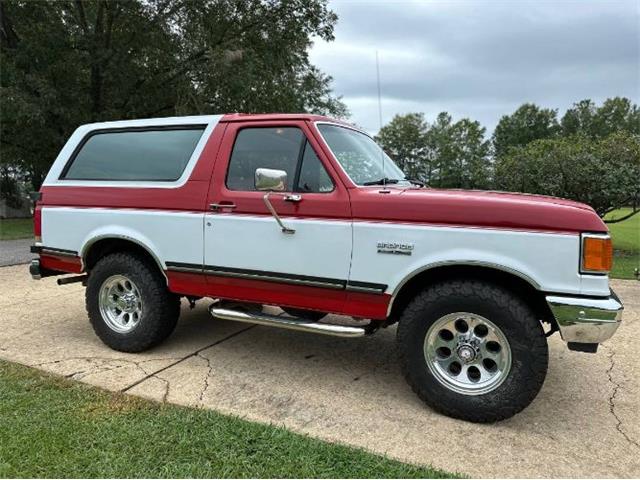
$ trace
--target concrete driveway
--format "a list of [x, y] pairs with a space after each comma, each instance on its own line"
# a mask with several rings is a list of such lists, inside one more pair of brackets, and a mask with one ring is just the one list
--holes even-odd
[[477, 477], [640, 477], [640, 372], [636, 329], [640, 324], [640, 283], [635, 281], [614, 281], [614, 287], [626, 304], [625, 321], [614, 338], [601, 347], [596, 355], [569, 352], [557, 336], [550, 338], [550, 367], [545, 386], [532, 405], [514, 418], [494, 425], [473, 425], [438, 415], [420, 402], [401, 378], [395, 355], [395, 329], [384, 330], [369, 338], [341, 339], [212, 320], [202, 300], [194, 310], [185, 309], [177, 330], [165, 344], [145, 354], [124, 354], [108, 349], [94, 336], [84, 309], [83, 288], [76, 284], [58, 288], [54, 279], [31, 281], [24, 265], [0, 268], [0, 357], [95, 385], [161, 401], [210, 408], [262, 422], [278, 424], [318, 438], [353, 445], [413, 463], [420, 463]]
[[25, 238], [27, 239], [7, 240], [0, 240], [0, 266], [16, 265], [24, 263], [28, 263], [36, 256], [29, 251], [34, 242], [33, 238]]

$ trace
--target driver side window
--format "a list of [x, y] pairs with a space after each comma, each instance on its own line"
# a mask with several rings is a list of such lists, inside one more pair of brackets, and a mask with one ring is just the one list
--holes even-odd
[[298, 127], [257, 127], [255, 128], [245, 128], [239, 131], [236, 137], [227, 172], [226, 185], [229, 190], [244, 191], [255, 191], [254, 175], [257, 168], [267, 168], [281, 170], [287, 172], [287, 190], [305, 193], [322, 193], [331, 192], [334, 187], [333, 183], [327, 172], [303, 133]]
[[294, 127], [287, 127], [283, 128], [246, 128], [239, 131], [235, 141], [227, 173], [226, 185], [230, 190], [255, 191], [254, 177], [256, 168], [266, 168], [284, 170], [287, 174], [288, 190], [294, 177], [300, 150], [306, 140], [301, 130]]

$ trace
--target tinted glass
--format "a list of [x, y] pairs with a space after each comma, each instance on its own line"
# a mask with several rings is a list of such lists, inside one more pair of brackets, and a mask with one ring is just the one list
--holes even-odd
[[68, 169], [64, 178], [78, 180], [112, 180], [175, 181], [181, 176], [204, 130], [203, 128], [168, 130], [113, 132], [94, 134], [86, 141]]
[[324, 167], [315, 153], [308, 141], [306, 144], [301, 167], [297, 190], [301, 192], [313, 192], [318, 193], [331, 192], [334, 186]]
[[266, 168], [283, 170], [287, 173], [288, 191], [294, 179], [298, 157], [304, 136], [300, 129], [293, 127], [284, 127], [282, 128], [248, 128], [240, 130], [236, 138], [228, 169], [226, 184], [230, 190], [238, 190], [251, 191], [255, 190], [254, 178], [256, 168]]

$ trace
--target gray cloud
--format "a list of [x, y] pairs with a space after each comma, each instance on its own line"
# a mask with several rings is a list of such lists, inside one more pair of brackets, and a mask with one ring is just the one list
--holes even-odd
[[383, 99], [383, 120], [387, 121], [396, 113], [423, 111], [429, 120], [444, 109], [457, 117], [467, 116], [478, 120], [491, 131], [501, 115], [511, 112], [521, 103], [530, 101], [563, 111], [576, 101], [587, 97], [599, 102], [610, 96], [623, 95], [638, 101], [640, 76], [640, 39], [639, 4], [635, 1], [498, 2], [481, 0], [449, 2], [389, 1], [385, 2], [337, 0], [330, 4], [340, 18], [335, 32], [336, 40], [330, 43], [316, 43], [311, 52], [312, 61], [324, 71], [334, 77], [334, 91], [343, 96], [352, 113], [352, 120], [373, 133], [378, 128], [375, 51], [379, 50]]

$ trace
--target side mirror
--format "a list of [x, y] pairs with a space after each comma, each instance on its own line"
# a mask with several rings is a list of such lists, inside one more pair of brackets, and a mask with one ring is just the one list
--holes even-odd
[[258, 168], [255, 172], [255, 188], [259, 191], [285, 191], [287, 186], [287, 173], [282, 170], [263, 168]]

